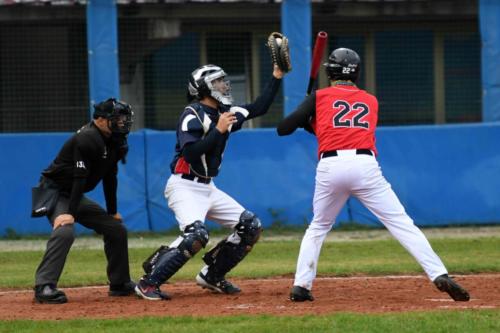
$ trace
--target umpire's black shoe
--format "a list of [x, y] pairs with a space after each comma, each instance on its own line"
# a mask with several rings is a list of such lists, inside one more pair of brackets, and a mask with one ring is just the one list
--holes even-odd
[[223, 278], [211, 278], [208, 274], [204, 274], [202, 270], [196, 277], [196, 283], [203, 288], [209, 289], [213, 291], [218, 293], [231, 294], [236, 294], [242, 291], [240, 288], [228, 281]]
[[110, 284], [108, 295], [111, 296], [118, 296], [116, 297], [123, 296], [127, 296], [134, 295], [135, 293], [135, 289], [136, 285], [133, 281], [129, 281], [122, 284], [114, 285], [116, 284]]
[[35, 295], [34, 299], [37, 303], [56, 304], [62, 304], [68, 302], [67, 298], [64, 292], [60, 290], [58, 290], [55, 286], [50, 284], [42, 285], [34, 287]]
[[293, 286], [293, 287], [290, 294], [290, 300], [296, 302], [310, 301], [314, 301], [314, 298], [310, 290], [307, 289], [299, 286]]
[[439, 290], [443, 292], [447, 292], [453, 300], [458, 301], [469, 301], [470, 297], [468, 292], [451, 278], [447, 274], [443, 274], [435, 279], [434, 283]]

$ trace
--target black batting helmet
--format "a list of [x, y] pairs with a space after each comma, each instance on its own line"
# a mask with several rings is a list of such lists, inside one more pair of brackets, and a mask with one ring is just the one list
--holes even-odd
[[338, 48], [332, 51], [328, 59], [328, 62], [324, 64], [328, 78], [333, 81], [334, 80], [349, 80], [356, 83], [359, 74], [361, 61], [359, 55], [354, 51], [350, 49], [346, 48]]
[[93, 118], [96, 119], [100, 117], [108, 119], [108, 126], [113, 133], [127, 134], [129, 133], [133, 123], [133, 118], [134, 114], [130, 105], [122, 101], [118, 100], [114, 98], [110, 98], [106, 100], [94, 105], [94, 109]]

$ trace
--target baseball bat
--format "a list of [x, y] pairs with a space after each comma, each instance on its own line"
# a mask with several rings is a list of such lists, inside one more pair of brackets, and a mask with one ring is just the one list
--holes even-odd
[[312, 64], [311, 66], [309, 82], [307, 90], [307, 94], [308, 96], [311, 92], [318, 73], [321, 60], [327, 43], [328, 34], [324, 31], [320, 31], [317, 35], [315, 42], [312, 59]]

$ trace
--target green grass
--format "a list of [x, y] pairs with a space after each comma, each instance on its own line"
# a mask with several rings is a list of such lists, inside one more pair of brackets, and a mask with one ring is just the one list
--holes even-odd
[[[265, 236], [302, 235], [309, 224], [309, 220], [304, 220], [302, 224], [287, 224], [277, 216], [271, 224], [265, 228]], [[166, 237], [177, 237], [179, 234], [179, 229], [177, 225], [165, 231], [129, 232], [129, 237], [144, 237], [150, 239], [163, 239]], [[3, 236], [0, 236], [0, 240], [46, 240], [50, 235], [45, 233], [43, 234], [19, 234], [12, 228], [5, 228]], [[362, 224], [354, 222], [347, 222], [334, 225], [333, 229], [337, 231], [358, 231], [385, 230], [382, 225], [375, 226]], [[209, 231], [211, 237], [225, 237], [228, 233], [228, 229], [210, 221], [206, 221], [206, 225]], [[80, 234], [78, 238], [87, 237], [96, 237], [96, 234], [89, 230], [85, 230], [85, 234]], [[460, 227], [464, 227], [462, 224]]]
[[[391, 240], [350, 241], [342, 242], [324, 242], [318, 269], [318, 275], [343, 276], [364, 274], [369, 275], [408, 274], [422, 273], [422, 269], [398, 242]], [[487, 272], [500, 272], [500, 237], [485, 237], [473, 239], [444, 238], [431, 240], [431, 244], [452, 274]], [[257, 278], [284, 275], [290, 276], [294, 273], [300, 244], [300, 236], [295, 241], [263, 241], [258, 243], [242, 264], [238, 266], [231, 272], [229, 276]], [[103, 250], [73, 249], [69, 255], [59, 283], [60, 287], [106, 284], [107, 278], [105, 272], [106, 262]], [[19, 252], [0, 252], [0, 261], [2, 265], [0, 272], [0, 288], [30, 288], [33, 284], [35, 271], [43, 255], [42, 251], [21, 251]], [[134, 248], [129, 250], [131, 273], [134, 280], [142, 275], [141, 263], [155, 248]], [[173, 281], [193, 279], [203, 265], [200, 253], [186, 264], [172, 279]]]
[[[240, 332], [368, 332], [437, 332], [500, 332], [500, 310], [467, 310], [375, 314], [341, 313], [313, 316], [268, 316], [181, 317], [132, 318], [107, 320], [73, 320], [39, 321], [28, 320], [0, 321], [0, 333], [5, 332], [112, 332], [122, 333], [133, 332], [219, 332], [223, 333]], [[319, 263], [318, 274], [325, 276], [406, 274], [422, 274], [421, 268], [398, 242], [392, 240], [361, 240], [324, 243]], [[430, 241], [432, 245], [452, 274], [486, 272], [500, 272], [500, 237], [481, 237], [477, 238], [437, 238]], [[230, 275], [238, 277], [256, 278], [283, 275], [292, 276], [294, 272], [302, 234], [297, 234], [296, 240], [277, 241], [263, 239], [248, 256]], [[72, 249], [59, 284], [60, 287], [106, 284], [105, 266], [106, 262], [103, 250]], [[0, 288], [32, 288], [35, 271], [43, 255], [42, 251], [0, 252], [0, 261], [2, 265], [0, 272]], [[142, 276], [141, 263], [155, 248], [130, 248], [129, 253], [132, 278]], [[171, 281], [193, 279], [202, 265], [201, 252], [177, 273]], [[163, 238], [158, 238], [159, 245]]]
[[85, 332], [115, 332], [119, 333], [136, 332], [167, 332], [184, 333], [193, 332], [248, 333], [285, 332], [289, 333], [300, 332], [356, 332], [377, 333], [396, 332], [400, 333], [409, 332], [431, 332], [436, 333], [447, 332], [459, 333], [471, 332], [478, 333], [500, 332], [500, 312], [492, 310], [466, 310], [464, 311], [448, 311], [372, 314], [363, 314], [341, 313], [325, 316], [295, 316], [289, 317], [257, 316], [205, 317], [199, 318], [185, 317], [141, 318], [114, 320], [71, 320], [49, 321], [8, 321], [0, 322], [0, 332], [35, 332], [39, 333], [68, 332], [76, 333]]

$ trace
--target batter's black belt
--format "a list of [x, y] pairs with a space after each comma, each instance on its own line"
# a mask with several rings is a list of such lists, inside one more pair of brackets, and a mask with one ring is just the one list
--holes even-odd
[[[338, 154], [337, 150], [333, 150], [331, 151], [327, 151], [321, 154], [321, 158], [325, 158], [334, 156], [338, 156]], [[368, 149], [356, 149], [356, 154], [359, 155], [363, 155], [361, 154], [368, 155], [373, 155], [372, 151]]]
[[181, 178], [189, 180], [198, 182], [199, 183], [208, 184], [211, 182], [211, 178], [205, 178], [194, 176], [195, 175], [182, 174]]

